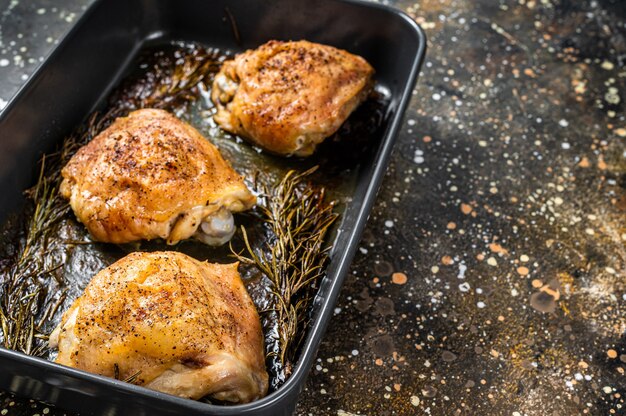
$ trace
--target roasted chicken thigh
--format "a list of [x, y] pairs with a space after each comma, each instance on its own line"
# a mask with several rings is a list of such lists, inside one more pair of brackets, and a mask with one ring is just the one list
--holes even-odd
[[305, 41], [295, 41], [289, 42], [271, 41], [254, 50], [249, 50], [224, 63], [214, 80], [212, 91], [212, 99], [217, 108], [214, 119], [223, 129], [246, 138], [260, 147], [276, 154], [306, 156], [312, 154], [319, 143], [337, 131], [353, 110], [367, 97], [373, 85], [372, 77], [374, 70], [363, 58], [333, 47]]
[[74, 155], [62, 171], [61, 194], [68, 199], [75, 214], [97, 241], [123, 243], [143, 239], [164, 238], [169, 245], [192, 236], [211, 245], [222, 244], [230, 239], [235, 230], [232, 213], [248, 209], [255, 204], [255, 198], [246, 187], [242, 179], [223, 158], [217, 149], [194, 128], [165, 111], [156, 109], [142, 109], [117, 119]]
[[265, 396], [268, 386], [268, 378], [264, 362], [263, 339], [259, 317], [237, 271], [237, 264], [220, 265], [201, 262], [179, 252], [135, 252], [96, 274], [83, 293], [64, 315], [60, 324], [50, 336], [50, 345], [58, 348], [57, 363], [112, 377], [116, 376], [123, 380], [136, 374], [135, 383], [152, 389], [187, 398], [197, 399], [207, 396], [214, 399], [236, 403], [245, 403]]

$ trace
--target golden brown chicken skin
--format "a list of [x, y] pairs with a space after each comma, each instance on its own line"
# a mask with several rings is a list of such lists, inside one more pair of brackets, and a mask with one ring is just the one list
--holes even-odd
[[75, 154], [62, 171], [61, 194], [68, 199], [75, 214], [97, 241], [122, 243], [145, 239], [164, 238], [170, 245], [192, 236], [214, 246], [222, 244], [230, 239], [235, 229], [231, 212], [243, 211], [253, 206], [256, 200], [244, 184], [243, 180], [222, 157], [217, 148], [191, 126], [165, 111], [156, 109], [142, 109], [118, 119]]
[[224, 63], [213, 84], [212, 99], [217, 108], [214, 119], [223, 129], [246, 138], [255, 144], [271, 152], [283, 155], [307, 156], [313, 153], [320, 142], [337, 131], [353, 110], [367, 97], [373, 86], [372, 78], [374, 70], [363, 58], [333, 47], [305, 41], [295, 41], [289, 42], [271, 41], [254, 50], [249, 50]]
[[64, 315], [61, 322], [50, 338], [50, 345], [58, 348], [57, 363], [110, 377], [118, 376], [122, 380], [137, 374], [136, 383], [152, 389], [187, 398], [197, 399], [207, 396], [214, 399], [236, 403], [245, 403], [261, 398], [267, 393], [268, 377], [264, 364], [263, 337], [258, 314], [244, 286], [237, 269], [237, 263], [224, 265], [201, 262], [179, 252], [135, 252], [96, 274], [83, 293]]

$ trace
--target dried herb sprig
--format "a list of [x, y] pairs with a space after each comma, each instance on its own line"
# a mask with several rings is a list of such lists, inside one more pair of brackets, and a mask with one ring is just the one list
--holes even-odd
[[36, 341], [47, 338], [42, 332], [43, 323], [57, 311], [56, 310], [65, 298], [64, 290], [49, 296], [49, 285], [43, 283], [51, 277], [58, 281], [57, 265], [48, 258], [58, 248], [50, 243], [49, 235], [50, 231], [68, 211], [67, 206], [56, 203], [58, 189], [53, 179], [45, 175], [46, 171], [46, 158], [42, 159], [39, 178], [36, 186], [28, 191], [28, 196], [35, 203], [31, 214], [27, 220], [24, 237], [21, 241], [12, 264], [2, 273], [4, 277], [0, 286], [0, 331], [2, 342], [5, 347], [32, 355], [42, 355], [45, 350], [44, 343]]
[[192, 46], [182, 52], [178, 51], [171, 55], [164, 55], [160, 54], [150, 57], [151, 62], [147, 65], [147, 69], [139, 79], [131, 78], [111, 97], [112, 107], [130, 111], [142, 108], [158, 108], [167, 110], [175, 113], [185, 108], [187, 104], [196, 100], [199, 95], [198, 86], [202, 83], [206, 84], [212, 81], [213, 75], [219, 71], [223, 57], [217, 50]]
[[333, 212], [334, 203], [327, 201], [324, 188], [311, 185], [305, 181], [316, 169], [316, 167], [301, 173], [291, 170], [276, 185], [262, 181], [256, 181], [261, 195], [259, 206], [262, 219], [268, 227], [269, 235], [265, 247], [253, 248], [245, 229], [242, 229], [247, 256], [234, 253], [241, 262], [255, 265], [271, 282], [273, 301], [269, 313], [273, 314], [274, 328], [268, 335], [272, 342], [268, 344], [269, 355], [275, 359], [269, 370], [275, 373], [271, 378], [272, 387], [276, 388], [288, 378], [292, 371], [296, 353], [306, 329], [308, 312], [317, 282], [324, 274], [330, 246], [325, 246], [325, 239], [332, 225], [339, 216]]
[[[4, 347], [23, 352], [30, 355], [43, 356], [47, 355], [47, 335], [43, 333], [43, 326], [56, 312], [66, 298], [63, 277], [58, 271], [63, 265], [63, 254], [68, 255], [73, 242], [66, 244], [57, 237], [55, 232], [61, 223], [71, 218], [69, 206], [59, 193], [61, 170], [77, 150], [110, 124], [116, 118], [140, 108], [155, 107], [177, 112], [200, 96], [198, 85], [203, 82], [207, 82], [218, 69], [220, 56], [217, 51], [192, 45], [169, 53], [161, 53], [148, 57], [144, 65], [145, 71], [122, 86], [113, 94], [107, 111], [93, 113], [85, 123], [64, 141], [59, 151], [42, 158], [39, 177], [35, 186], [25, 193], [31, 214], [25, 216], [21, 225], [22, 237], [18, 241], [13, 258], [0, 271], [0, 342]], [[57, 283], [57, 288], [50, 287], [51, 277]]]
[[[141, 374], [141, 370], [140, 369], [123, 380], [122, 381], [132, 384], [133, 384], [137, 381], [140, 374]], [[114, 365], [114, 377], [116, 380], [120, 380], [120, 371], [119, 366], [116, 362]]]

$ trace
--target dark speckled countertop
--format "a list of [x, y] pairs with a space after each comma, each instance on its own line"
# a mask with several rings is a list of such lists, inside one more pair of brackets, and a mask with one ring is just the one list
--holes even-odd
[[[626, 2], [622, 0], [516, 0], [427, 0], [419, 2], [389, 1], [415, 18], [429, 35], [429, 51], [389, 169], [368, 226], [298, 408], [297, 415], [622, 415], [626, 412], [626, 124], [623, 101], [626, 97]], [[0, 108], [4, 105], [63, 34], [81, 14], [90, 0], [1, 0], [0, 5]], [[62, 415], [64, 411], [0, 393], [0, 415]]]

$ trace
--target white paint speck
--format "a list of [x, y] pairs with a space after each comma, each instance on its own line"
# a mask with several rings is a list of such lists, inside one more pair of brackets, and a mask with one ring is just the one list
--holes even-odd
[[435, 101], [439, 101], [441, 99], [441, 95], [437, 93], [435, 93], [432, 95], [432, 99]]
[[604, 60], [601, 65], [602, 69], [610, 71], [610, 70], [614, 69], [614, 65], [612, 62]]
[[571, 146], [570, 143], [566, 142], [565, 142], [561, 143], [561, 145], [562, 149], [566, 149], [564, 150], [570, 149]]
[[0, 99], [0, 110], [4, 109], [6, 106], [8, 102], [1, 98]]
[[563, 119], [562, 118], [559, 122], [559, 125], [562, 127], [567, 127], [569, 124], [567, 120]]
[[386, 228], [392, 228], [394, 226], [394, 222], [391, 220], [386, 220], [384, 224]]
[[420, 149], [416, 149], [414, 155], [413, 161], [417, 164], [422, 164], [424, 161], [425, 160], [423, 156], [424, 154], [424, 152]]
[[610, 104], [612, 104], [616, 105], [620, 103], [621, 99], [619, 95], [619, 91], [617, 88], [613, 87], [609, 87], [604, 97], [606, 101]]
[[46, 13], [46, 9], [45, 8], [41, 8], [37, 10], [37, 14], [42, 15]]
[[480, 301], [478, 302], [477, 303], [477, 307], [481, 309], [486, 307], [486, 304], [484, 302]]
[[[359, 416], [358, 414], [350, 413], [352, 412], [345, 411], [341, 409], [338, 409], [337, 414], [337, 416]], [[310, 416], [310, 413], [309, 414]]]
[[354, 357], [355, 356], [359, 355], [359, 351], [355, 349], [354, 350], [353, 349], [351, 353]]
[[466, 293], [464, 292], [468, 292], [470, 290], [470, 286], [469, 283], [465, 282], [458, 286], [460, 291]]
[[459, 263], [459, 271], [457, 277], [458, 278], [460, 279], [464, 279], [465, 277], [465, 273], [467, 269], [467, 267], [463, 262]]
[[0, 67], [5, 67], [9, 65], [10, 61], [8, 59], [4, 58], [2, 59], [0, 59]]

